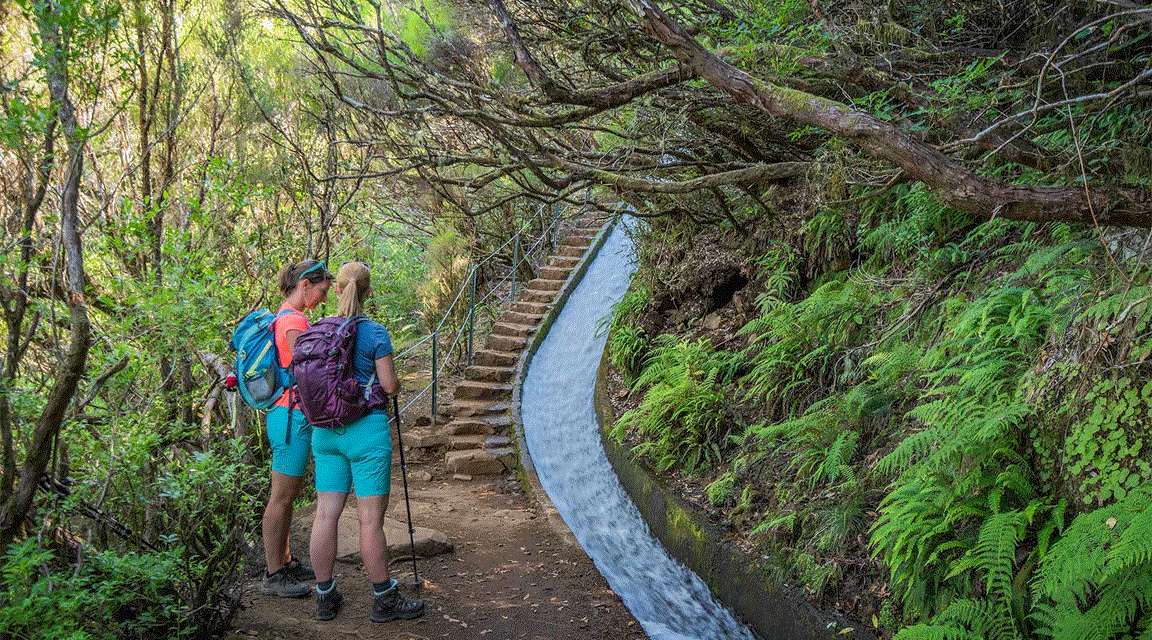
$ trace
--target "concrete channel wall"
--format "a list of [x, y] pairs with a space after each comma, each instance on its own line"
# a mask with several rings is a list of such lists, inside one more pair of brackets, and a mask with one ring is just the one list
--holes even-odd
[[765, 561], [725, 539], [723, 532], [694, 507], [669, 490], [652, 470], [632, 456], [626, 445], [622, 445], [610, 434], [616, 418], [607, 392], [605, 372], [610, 365], [606, 348], [599, 367], [594, 399], [599, 429], [606, 455], [622, 484], [655, 536], [672, 556], [694, 571], [709, 587], [716, 596], [764, 640], [820, 640], [836, 638], [853, 638], [857, 640], [875, 640], [874, 633], [840, 617], [825, 614], [816, 609], [803, 594], [789, 585], [773, 583], [764, 568]]

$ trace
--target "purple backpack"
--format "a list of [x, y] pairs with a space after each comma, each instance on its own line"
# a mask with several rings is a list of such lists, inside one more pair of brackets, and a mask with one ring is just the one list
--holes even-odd
[[373, 373], [368, 385], [362, 385], [356, 378], [353, 362], [355, 351], [357, 326], [360, 321], [367, 320], [365, 316], [346, 318], [342, 316], [329, 316], [318, 321], [300, 335], [295, 342], [290, 368], [295, 379], [295, 392], [296, 404], [312, 427], [334, 428], [346, 425], [366, 415], [371, 409], [386, 406], [385, 396]]

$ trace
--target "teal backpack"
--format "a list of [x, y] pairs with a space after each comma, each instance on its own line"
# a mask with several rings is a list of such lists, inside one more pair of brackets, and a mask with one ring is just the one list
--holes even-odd
[[236, 353], [235, 370], [237, 386], [244, 401], [251, 407], [261, 410], [268, 410], [292, 382], [289, 372], [281, 367], [275, 340], [274, 326], [277, 318], [289, 309], [277, 315], [266, 309], [259, 309], [249, 313], [239, 324], [231, 337], [231, 346]]

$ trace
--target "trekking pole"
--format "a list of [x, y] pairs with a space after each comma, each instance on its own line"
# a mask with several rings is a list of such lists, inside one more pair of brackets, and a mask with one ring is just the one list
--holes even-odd
[[407, 514], [408, 528], [412, 558], [413, 572], [413, 587], [418, 591], [420, 588], [421, 584], [418, 578], [416, 562], [416, 551], [414, 541], [414, 529], [412, 523], [408, 486], [406, 475], [406, 464], [403, 451], [404, 448], [400, 428], [400, 411], [398, 405], [398, 396], [393, 396], [393, 404], [397, 434], [397, 441], [400, 455], [404, 492], [406, 510]]

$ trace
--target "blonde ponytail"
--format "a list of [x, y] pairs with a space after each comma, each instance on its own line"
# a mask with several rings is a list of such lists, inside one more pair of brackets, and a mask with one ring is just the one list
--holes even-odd
[[370, 288], [370, 273], [367, 265], [359, 262], [348, 262], [341, 266], [336, 278], [337, 285], [341, 292], [338, 299], [337, 312], [339, 316], [350, 317], [362, 314], [365, 301]]
[[338, 301], [337, 313], [342, 316], [349, 317], [360, 315], [363, 309], [363, 305], [360, 299], [357, 282], [354, 279], [343, 286]]

